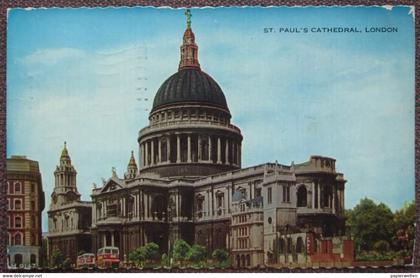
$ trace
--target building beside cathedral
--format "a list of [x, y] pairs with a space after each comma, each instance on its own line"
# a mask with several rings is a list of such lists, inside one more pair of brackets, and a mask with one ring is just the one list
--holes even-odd
[[24, 156], [12, 156], [6, 160], [6, 167], [7, 189], [6, 193], [7, 201], [7, 230], [8, 234], [7, 257], [8, 268], [32, 268], [40, 266], [42, 258], [40, 252], [42, 243], [41, 230], [42, 223], [41, 218], [41, 214], [45, 206], [45, 199], [42, 184], [42, 180], [38, 162], [29, 159]]
[[68, 258], [74, 263], [79, 252], [84, 251], [86, 252], [91, 250], [91, 235], [90, 231], [92, 210], [91, 202], [81, 201], [81, 196], [77, 189], [76, 177], [77, 173], [71, 162], [71, 158], [67, 149], [66, 143], [64, 143], [64, 147], [61, 154], [59, 162], [54, 173], [55, 179], [54, 189], [51, 195], [51, 200], [50, 207], [48, 211], [48, 255], [50, 263], [55, 251], [60, 251], [64, 258]]
[[283, 165], [276, 163], [267, 163], [245, 168], [241, 168], [242, 152], [242, 131], [230, 121], [232, 117], [222, 89], [213, 78], [201, 69], [198, 59], [198, 48], [189, 18], [180, 51], [180, 61], [178, 71], [168, 78], [157, 91], [149, 117], [149, 125], [138, 132], [139, 153], [139, 168], [132, 152], [124, 177], [119, 177], [115, 172], [101, 187], [92, 189], [92, 248], [94, 252], [105, 246], [119, 246], [121, 259], [126, 261], [130, 252], [149, 242], [158, 243], [162, 253], [168, 251], [177, 238], [205, 246], [210, 251], [220, 248], [229, 250], [234, 267], [254, 267], [258, 265], [305, 265], [323, 263], [345, 264], [353, 261], [353, 242], [344, 236], [344, 191], [346, 181], [341, 173], [336, 171], [335, 159], [321, 156], [311, 156], [308, 161], [299, 164]]

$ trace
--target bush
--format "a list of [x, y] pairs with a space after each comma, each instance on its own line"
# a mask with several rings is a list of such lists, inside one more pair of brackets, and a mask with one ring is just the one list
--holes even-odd
[[174, 244], [172, 254], [173, 252], [173, 258], [177, 261], [181, 262], [181, 264], [187, 259], [187, 255], [191, 247], [188, 243], [181, 239], [178, 239]]
[[222, 249], [217, 249], [212, 252], [212, 257], [217, 263], [218, 267], [223, 268], [228, 267], [230, 266], [229, 255], [227, 251]]
[[193, 245], [189, 250], [187, 254], [187, 259], [192, 262], [195, 263], [203, 262], [206, 258], [207, 254], [207, 251], [205, 247], [198, 245]]
[[378, 252], [382, 255], [383, 255], [390, 250], [390, 245], [387, 241], [383, 240], [380, 240], [375, 243], [374, 244], [373, 249]]
[[51, 263], [51, 267], [56, 267], [61, 268], [63, 265], [64, 260], [64, 256], [60, 250], [55, 248], [52, 254]]

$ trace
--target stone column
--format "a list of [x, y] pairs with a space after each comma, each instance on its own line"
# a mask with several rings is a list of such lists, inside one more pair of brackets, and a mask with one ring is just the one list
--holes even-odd
[[335, 207], [336, 192], [334, 184], [332, 187], [332, 211], [335, 215], [336, 210]]
[[170, 160], [170, 150], [171, 152], [170, 145], [170, 137], [169, 135], [166, 142], [167, 146], [167, 161], [169, 164]]
[[140, 167], [144, 167], [144, 148], [143, 144], [140, 144], [140, 163], [141, 163]]
[[147, 167], [149, 162], [148, 157], [149, 159], [148, 148], [148, 142], [147, 140], [144, 144], [145, 150], [145, 167]]
[[191, 163], [191, 137], [192, 136], [188, 135], [187, 140], [187, 162], [190, 163]]
[[159, 165], [162, 161], [162, 157], [161, 146], [161, 139], [159, 136], [158, 141], [158, 157], [157, 162]]
[[180, 136], [178, 133], [177, 138], [177, 158], [176, 162], [179, 163], [181, 162], [181, 147]]
[[197, 157], [198, 161], [202, 160], [202, 144], [201, 135], [198, 135], [197, 151]]
[[179, 212], [179, 203], [178, 192], [176, 192], [175, 197], [175, 211], [176, 219], [178, 222]]
[[321, 185], [318, 181], [318, 193], [317, 191], [318, 195], [318, 208], [320, 209], [322, 208], [321, 203]]
[[315, 209], [315, 186], [313, 181], [311, 186], [312, 188], [312, 209]]
[[239, 142], [238, 147], [238, 166], [241, 167], [241, 145]]
[[230, 140], [226, 139], [225, 150], [225, 164], [229, 164], [229, 141]]
[[111, 235], [111, 246], [114, 246], [114, 232], [115, 234], [114, 230]]
[[155, 156], [154, 145], [154, 141], [153, 139], [150, 141], [151, 145], [151, 165], [154, 165], [155, 163]]
[[221, 158], [221, 140], [219, 136], [217, 139], [217, 163], [220, 164], [222, 163]]
[[211, 158], [212, 151], [212, 147], [211, 136], [208, 136], [208, 161], [212, 161], [212, 156]]

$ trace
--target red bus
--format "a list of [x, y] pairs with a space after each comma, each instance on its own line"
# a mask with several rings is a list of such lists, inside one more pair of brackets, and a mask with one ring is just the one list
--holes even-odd
[[96, 267], [96, 261], [95, 254], [91, 253], [85, 253], [81, 255], [80, 255], [77, 257], [76, 268], [82, 269], [85, 268], [92, 268]]
[[116, 247], [103, 247], [98, 250], [97, 257], [97, 264], [98, 268], [118, 268], [120, 264], [119, 253], [119, 249]]

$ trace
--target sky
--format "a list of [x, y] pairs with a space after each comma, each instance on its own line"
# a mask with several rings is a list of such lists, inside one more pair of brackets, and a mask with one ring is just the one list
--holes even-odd
[[[242, 151], [243, 167], [275, 161], [288, 165], [307, 161], [312, 154], [335, 157], [337, 170], [344, 173], [347, 180], [345, 202], [346, 208], [353, 208], [364, 196], [385, 203], [394, 211], [414, 199], [414, 21], [411, 7], [364, 7], [246, 8], [192, 8], [192, 26], [198, 46], [201, 68], [215, 79], [224, 91], [234, 124], [240, 127], [244, 137]], [[54, 183], [54, 173], [65, 140], [77, 173], [77, 186], [83, 200], [89, 200], [93, 183], [101, 184], [101, 178], [110, 178], [112, 166], [123, 177], [132, 149], [138, 154], [137, 132], [147, 125], [154, 95], [164, 80], [178, 70], [179, 51], [186, 22], [183, 9], [137, 7], [133, 8], [31, 9], [11, 9], [8, 14], [7, 55], [7, 155], [24, 155], [39, 162], [47, 205], [43, 213], [43, 231], [47, 231], [47, 215]], [[279, 32], [279, 28], [309, 28], [313, 27], [356, 27], [361, 33], [325, 32], [291, 33]], [[395, 27], [396, 32], [364, 32], [372, 27]], [[275, 32], [265, 32], [266, 28], [274, 28]]]

